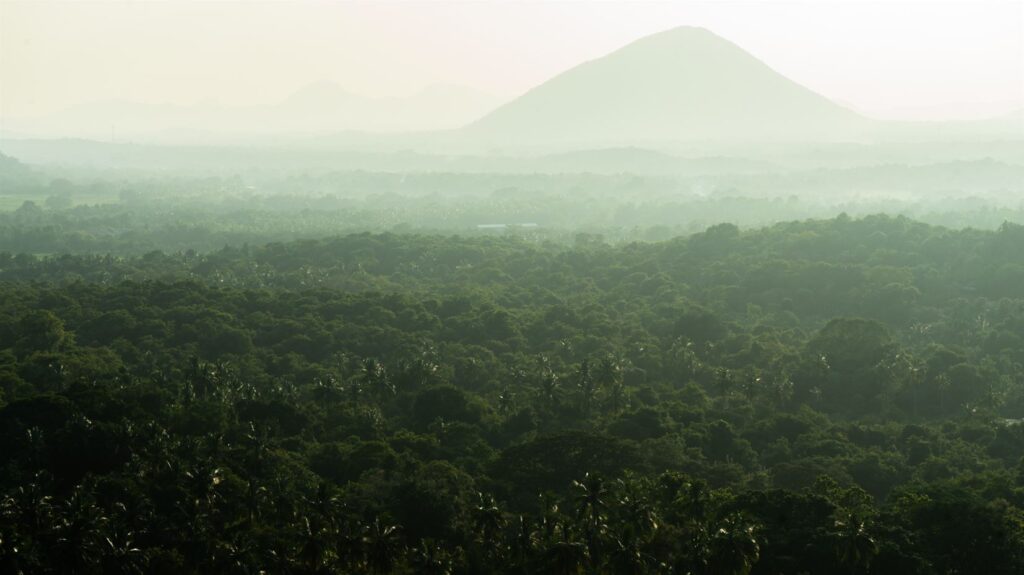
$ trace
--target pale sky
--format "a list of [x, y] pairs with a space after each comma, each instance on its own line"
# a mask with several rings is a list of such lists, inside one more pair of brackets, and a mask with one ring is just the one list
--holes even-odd
[[875, 117], [919, 119], [974, 118], [1024, 108], [1024, 0], [918, 1], [906, 0], [710, 1], [644, 2], [640, 1], [478, 2], [428, 1], [383, 2], [152, 0], [90, 1], [0, 0], [0, 119], [42, 116], [82, 103], [106, 101], [189, 104], [210, 100], [231, 106], [277, 102], [309, 83], [331, 81], [359, 94], [387, 96], [409, 95], [431, 84], [459, 84], [509, 99], [582, 61], [599, 57], [640, 37], [680, 25], [701, 25], [741, 46], [788, 77], [828, 97]]

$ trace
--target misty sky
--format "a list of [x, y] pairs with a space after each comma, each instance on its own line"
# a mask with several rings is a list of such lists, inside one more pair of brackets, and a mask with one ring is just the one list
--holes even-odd
[[0, 116], [8, 118], [43, 116], [81, 103], [112, 100], [152, 103], [191, 104], [206, 101], [234, 106], [277, 102], [309, 83], [331, 81], [357, 93], [378, 96], [409, 95], [431, 84], [462, 84], [507, 100], [569, 67], [602, 55], [644, 35], [680, 25], [703, 25], [753, 53], [783, 74], [835, 100], [875, 117], [922, 119], [973, 118], [1024, 108], [1024, 1], [973, 0], [968, 2], [880, 1], [537, 2], [365, 2], [140, 0], [111, 2], [32, 0], [0, 0]]

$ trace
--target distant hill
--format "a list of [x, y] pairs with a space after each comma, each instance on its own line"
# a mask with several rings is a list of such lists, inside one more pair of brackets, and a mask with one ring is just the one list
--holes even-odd
[[7, 155], [3, 152], [0, 152], [0, 196], [20, 193], [24, 188], [36, 185], [40, 183], [40, 177], [30, 168], [14, 157]]
[[[85, 140], [0, 140], [0, 145], [32, 164], [101, 169], [137, 169], [209, 174], [227, 171], [238, 172], [272, 169], [311, 169], [427, 172], [516, 174], [531, 173], [556, 174], [642, 174], [655, 175], [749, 174], [771, 171], [775, 168], [766, 162], [721, 156], [685, 158], [656, 151], [637, 148], [615, 148], [548, 154], [515, 156], [449, 155], [414, 151], [386, 152], [366, 150], [345, 150], [333, 147], [289, 146], [216, 146], [114, 144]], [[23, 165], [10, 158], [12, 167], [30, 173]], [[4, 173], [6, 156], [0, 156], [0, 178]]]
[[8, 156], [1, 152], [0, 153], [0, 174], [17, 173], [27, 169], [14, 157]]
[[499, 101], [492, 96], [461, 86], [433, 85], [407, 97], [375, 98], [352, 93], [334, 83], [322, 82], [304, 87], [282, 101], [267, 106], [228, 106], [209, 102], [190, 105], [150, 104], [131, 102], [99, 102], [77, 106], [47, 117], [31, 120], [5, 121], [5, 129], [19, 134], [20, 138], [79, 138], [96, 140], [133, 141], [169, 143], [234, 143], [248, 138], [272, 135], [305, 135], [352, 131], [380, 133], [455, 129], [497, 107]]
[[579, 145], [589, 147], [674, 141], [840, 141], [850, 139], [870, 128], [871, 121], [788, 79], [732, 43], [703, 28], [682, 27], [642, 38], [608, 55], [577, 66], [553, 78], [464, 128], [463, 135], [494, 145]]
[[21, 178], [28, 177], [31, 173], [29, 169], [16, 158], [11, 156], [6, 155], [0, 151], [0, 178]]

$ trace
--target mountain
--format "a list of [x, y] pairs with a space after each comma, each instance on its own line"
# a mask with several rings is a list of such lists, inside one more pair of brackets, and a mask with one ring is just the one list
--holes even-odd
[[616, 145], [682, 141], [832, 141], [849, 139], [870, 128], [871, 121], [782, 76], [734, 44], [702, 28], [680, 27], [643, 38], [601, 58], [583, 63], [551, 79], [464, 128], [464, 135], [492, 145]]
[[333, 83], [321, 82], [303, 88], [278, 103], [261, 106], [229, 106], [206, 102], [193, 105], [178, 105], [109, 101], [80, 105], [47, 117], [30, 120], [5, 120], [5, 130], [18, 132], [21, 137], [50, 137], [126, 141], [163, 142], [232, 142], [255, 136], [337, 133], [347, 131], [398, 132], [454, 129], [482, 115], [499, 104], [495, 97], [461, 86], [435, 85], [407, 97], [374, 98], [352, 93]]

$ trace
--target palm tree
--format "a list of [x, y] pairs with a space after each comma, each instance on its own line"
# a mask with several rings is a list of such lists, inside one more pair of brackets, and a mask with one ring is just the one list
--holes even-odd
[[868, 533], [864, 522], [851, 513], [846, 519], [835, 521], [835, 529], [833, 536], [835, 540], [837, 557], [841, 565], [845, 566], [851, 574], [868, 572], [872, 560], [878, 553], [878, 545], [872, 536]]
[[364, 386], [362, 381], [353, 378], [346, 383], [344, 387], [348, 401], [353, 404], [358, 404], [363, 396], [364, 390]]
[[740, 385], [741, 392], [748, 401], [753, 402], [759, 393], [761, 393], [763, 389], [763, 378], [754, 371], [745, 376]]
[[611, 413], [615, 414], [620, 412], [624, 407], [627, 399], [627, 393], [622, 374], [623, 361], [609, 354], [601, 358], [595, 373], [595, 379], [599, 387], [607, 390], [607, 406]]
[[139, 435], [132, 457], [133, 463], [138, 469], [139, 476], [152, 477], [171, 470], [173, 457], [171, 453], [172, 439], [168, 431], [156, 422], [149, 422], [136, 430]]
[[364, 534], [362, 540], [367, 566], [372, 573], [380, 575], [391, 572], [397, 560], [401, 548], [401, 544], [398, 535], [399, 527], [392, 525], [384, 524], [379, 517], [364, 528]]
[[200, 460], [184, 473], [185, 485], [190, 497], [188, 504], [188, 508], [194, 516], [211, 509], [218, 498], [217, 487], [222, 481], [223, 471], [209, 460]]
[[552, 370], [544, 370], [541, 374], [538, 390], [538, 395], [543, 403], [543, 407], [549, 409], [553, 409], [558, 406], [561, 394], [561, 389], [558, 377]]
[[760, 557], [760, 546], [755, 535], [754, 527], [741, 521], [740, 517], [732, 516], [725, 519], [719, 527], [711, 535], [708, 548], [709, 552], [708, 563], [710, 574], [719, 575], [748, 575]]
[[951, 381], [946, 373], [941, 373], [933, 379], [933, 386], [937, 392], [936, 394], [939, 400], [939, 411], [942, 415], [946, 413], [946, 405], [951, 387]]
[[54, 535], [52, 551], [54, 564], [60, 566], [60, 571], [73, 574], [90, 572], [98, 562], [101, 554], [101, 527], [107, 520], [100, 509], [94, 502], [90, 488], [80, 485], [75, 487], [71, 494], [59, 507], [53, 530]]
[[234, 378], [232, 385], [229, 389], [230, 393], [230, 398], [232, 401], [243, 400], [253, 401], [259, 399], [261, 395], [261, 391], [256, 385], [249, 381], [243, 380], [239, 378]]
[[577, 489], [577, 494], [574, 499], [578, 519], [583, 523], [586, 533], [587, 545], [592, 565], [599, 565], [599, 538], [605, 527], [602, 515], [602, 511], [607, 507], [605, 499], [609, 494], [602, 479], [598, 476], [586, 473], [582, 481], [573, 481], [573, 486]]
[[535, 550], [537, 542], [537, 538], [530, 521], [525, 515], [519, 515], [516, 524], [514, 538], [512, 544], [512, 557], [515, 564], [524, 572], [531, 561], [532, 556]]
[[573, 481], [572, 485], [577, 491], [574, 501], [578, 517], [587, 524], [594, 524], [600, 521], [600, 514], [606, 507], [605, 499], [609, 492], [605, 487], [603, 479], [587, 472], [582, 481]]
[[626, 477], [617, 481], [619, 495], [617, 499], [617, 507], [624, 521], [638, 538], [643, 538], [654, 533], [659, 528], [659, 520], [653, 505], [648, 500], [644, 493], [650, 490], [649, 480], [631, 474]]
[[327, 545], [324, 536], [324, 530], [319, 521], [315, 519], [311, 521], [309, 517], [304, 517], [301, 532], [301, 545], [299, 553], [299, 558], [306, 572], [310, 574], [320, 573], [326, 570], [324, 559], [327, 552]]
[[608, 389], [607, 404], [609, 411], [613, 414], [618, 414], [628, 405], [629, 399], [629, 395], [625, 385], [621, 380], [617, 380], [611, 384]]
[[478, 492], [479, 502], [474, 511], [474, 522], [478, 540], [488, 552], [493, 552], [498, 545], [500, 535], [505, 523], [504, 518], [493, 497]]
[[153, 503], [142, 493], [124, 493], [119, 501], [115, 502], [108, 516], [108, 528], [115, 532], [123, 533], [128, 539], [144, 539], [152, 532], [150, 527], [154, 521]]
[[732, 373], [728, 368], [721, 367], [716, 370], [715, 381], [716, 386], [720, 389], [723, 396], [727, 396], [732, 392], [735, 382]]
[[379, 402], [383, 401], [395, 394], [395, 388], [383, 364], [373, 358], [367, 358], [362, 361], [361, 368], [361, 374], [363, 381], [368, 389], [373, 393]]
[[509, 383], [505, 386], [517, 389], [524, 387], [529, 380], [530, 376], [525, 369], [518, 365], [515, 365], [509, 368]]
[[613, 573], [625, 575], [640, 575], [649, 572], [653, 558], [642, 551], [636, 538], [628, 530], [612, 539], [612, 550], [609, 557], [609, 563]]
[[336, 526], [336, 521], [337, 509], [339, 505], [339, 497], [333, 493], [329, 484], [323, 481], [318, 484], [316, 493], [312, 496], [303, 496], [303, 500], [306, 505], [313, 513], [313, 520], [315, 524], [324, 525], [328, 526], [332, 528]]
[[568, 526], [562, 525], [562, 539], [554, 542], [547, 548], [544, 557], [545, 572], [555, 575], [576, 575], [581, 573], [587, 558], [587, 551], [583, 544], [572, 540], [571, 531]]
[[37, 541], [54, 523], [55, 510], [52, 503], [52, 497], [46, 494], [43, 485], [48, 479], [44, 472], [37, 472], [31, 481], [26, 484], [15, 489], [13, 494], [3, 500], [3, 515], [12, 519], [14, 523], [22, 528], [21, 535], [31, 541]]
[[31, 469], [39, 469], [44, 467], [43, 461], [46, 445], [43, 431], [39, 427], [33, 426], [25, 430], [25, 442], [28, 447], [29, 456], [28, 463]]
[[680, 495], [674, 503], [679, 507], [685, 520], [692, 524], [695, 523], [703, 523], [707, 521], [710, 510], [711, 502], [711, 492], [707, 484], [702, 480], [694, 480], [687, 483], [685, 487], [685, 492]]
[[219, 546], [217, 554], [218, 558], [216, 572], [226, 573], [233, 575], [256, 575], [267, 572], [260, 568], [257, 558], [257, 548], [251, 539], [243, 535], [235, 540], [222, 542]]
[[769, 391], [772, 402], [776, 408], [783, 408], [789, 403], [793, 396], [794, 390], [794, 384], [787, 373], [783, 372], [770, 378], [769, 383]]
[[179, 502], [178, 507], [189, 523], [194, 534], [185, 541], [186, 545], [185, 558], [194, 565], [205, 565], [214, 560], [213, 546], [218, 528], [217, 504], [220, 499], [218, 488], [223, 479], [222, 470], [211, 461], [194, 453], [184, 460], [199, 460], [181, 474], [181, 479], [185, 500]]
[[281, 473], [273, 475], [267, 485], [266, 491], [267, 497], [271, 502], [271, 507], [273, 511], [274, 521], [283, 524], [287, 524], [293, 521], [296, 515], [295, 503], [295, 499], [292, 495], [290, 483], [287, 476]]
[[434, 359], [435, 353], [431, 351], [426, 351], [416, 358], [410, 361], [403, 361], [400, 365], [400, 373], [401, 377], [396, 378], [397, 382], [402, 388], [409, 389], [421, 387], [431, 384], [435, 380], [439, 367]]
[[268, 456], [270, 452], [269, 437], [269, 433], [266, 427], [257, 428], [256, 423], [249, 421], [249, 432], [244, 435], [249, 448], [247, 454], [246, 470], [251, 477], [261, 477], [264, 473], [266, 468]]
[[515, 395], [509, 386], [505, 386], [498, 396], [497, 400], [499, 413], [503, 416], [507, 417], [512, 413], [515, 406]]
[[451, 575], [454, 567], [452, 558], [442, 547], [432, 540], [423, 540], [412, 552], [411, 562], [416, 574], [431, 575]]
[[145, 556], [140, 548], [136, 546], [134, 532], [117, 529], [111, 529], [103, 539], [101, 546], [101, 571], [105, 573], [125, 575], [138, 575], [145, 572], [144, 565]]
[[314, 382], [312, 396], [317, 403], [322, 404], [328, 404], [333, 403], [339, 399], [344, 391], [342, 387], [333, 373], [327, 373], [325, 376], [317, 378]]
[[702, 365], [698, 356], [697, 356], [693, 342], [684, 338], [677, 338], [670, 349], [669, 352], [686, 379], [683, 383], [687, 380], [694, 379]]
[[560, 515], [558, 502], [552, 493], [540, 493], [538, 497], [540, 506], [540, 522], [538, 526], [540, 539], [545, 543], [550, 542], [554, 539], [555, 533]]
[[606, 387], [614, 384], [622, 380], [622, 362], [611, 355], [606, 355], [600, 359], [596, 370], [594, 376], [599, 386]]
[[335, 544], [334, 546], [336, 567], [343, 573], [354, 572], [360, 568], [360, 557], [362, 549], [362, 537], [353, 526], [353, 522], [347, 520], [342, 522], [335, 528], [334, 537]]
[[589, 360], [584, 359], [577, 368], [576, 377], [576, 384], [580, 398], [581, 408], [585, 416], [589, 416], [593, 402], [597, 394], [598, 389], [598, 385], [591, 371]]
[[287, 575], [293, 572], [293, 563], [291, 557], [291, 550], [287, 541], [282, 538], [277, 538], [273, 542], [270, 548], [264, 550], [266, 557], [264, 561], [270, 568], [265, 571], [269, 573]]
[[226, 364], [212, 364], [200, 361], [198, 357], [194, 356], [191, 359], [189, 372], [186, 376], [186, 388], [192, 392], [190, 396], [201, 400], [220, 397], [224, 381], [228, 378], [228, 368]]

